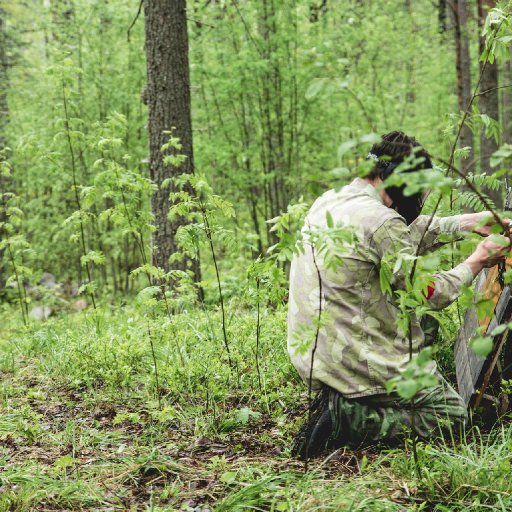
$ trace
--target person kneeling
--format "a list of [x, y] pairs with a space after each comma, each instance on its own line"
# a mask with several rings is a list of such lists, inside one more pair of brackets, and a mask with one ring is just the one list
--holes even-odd
[[[483, 235], [491, 234], [490, 225], [480, 228], [484, 218], [490, 218], [489, 212], [466, 214], [443, 218], [420, 215], [423, 199], [422, 194], [404, 195], [404, 186], [385, 185], [387, 180], [404, 160], [413, 154], [418, 164], [406, 172], [428, 171], [432, 166], [429, 155], [414, 138], [399, 132], [390, 132], [372, 147], [368, 157], [374, 164], [366, 178], [357, 178], [338, 191], [330, 190], [316, 200], [306, 216], [304, 230], [326, 227], [329, 218], [353, 231], [355, 243], [337, 248], [340, 265], [334, 271], [322, 262], [322, 254], [316, 253], [311, 245], [305, 244], [303, 252], [295, 256], [291, 262], [288, 323], [288, 349], [292, 362], [305, 382], [319, 392], [311, 405], [310, 420], [300, 429], [291, 453], [302, 458], [316, 455], [327, 448], [381, 441], [392, 443], [406, 427], [413, 428], [416, 434], [425, 438], [445, 429], [463, 426], [468, 415], [462, 397], [441, 377], [433, 361], [429, 371], [438, 377], [438, 386], [420, 391], [414, 398], [414, 420], [411, 424], [411, 401], [402, 399], [397, 393], [386, 393], [386, 382], [402, 373], [409, 361], [410, 340], [397, 327], [400, 312], [395, 294], [386, 294], [381, 290], [380, 271], [384, 260], [392, 271], [391, 286], [394, 291], [405, 289], [406, 277], [395, 260], [423, 254], [441, 246], [440, 235], [447, 233], [456, 234], [461, 231], [476, 231]], [[484, 239], [467, 259], [452, 269], [433, 274], [426, 299], [431, 310], [438, 310], [448, 306], [484, 267], [490, 267], [503, 260], [506, 249], [489, 239]], [[319, 328], [314, 345], [305, 350], [296, 350], [302, 333], [314, 330], [320, 308], [328, 313], [329, 322]], [[424, 330], [413, 314], [411, 325], [413, 353], [418, 353], [425, 342]], [[311, 364], [314, 349], [313, 368]]]

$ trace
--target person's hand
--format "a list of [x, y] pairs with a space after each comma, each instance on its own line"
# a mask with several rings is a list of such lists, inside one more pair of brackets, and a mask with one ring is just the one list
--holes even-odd
[[[493, 214], [488, 211], [483, 212], [466, 214], [461, 215], [460, 224], [460, 229], [463, 231], [471, 231], [485, 237], [490, 236], [493, 232], [493, 226], [498, 224]], [[503, 224], [510, 228], [512, 223], [511, 219], [502, 218]]]
[[479, 243], [472, 255], [467, 258], [466, 262], [475, 276], [484, 268], [491, 267], [503, 261], [510, 252], [511, 250], [511, 242], [509, 238], [499, 235], [494, 235]]

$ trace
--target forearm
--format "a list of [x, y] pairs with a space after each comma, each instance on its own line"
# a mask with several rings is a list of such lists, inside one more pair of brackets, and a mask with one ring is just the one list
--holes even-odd
[[448, 271], [442, 271], [435, 274], [432, 286], [429, 286], [428, 301], [433, 310], [439, 310], [444, 308], [454, 301], [460, 294], [464, 286], [470, 286], [475, 276], [472, 269], [465, 261]]
[[493, 235], [480, 242], [474, 251], [465, 261], [449, 271], [436, 273], [433, 285], [429, 287], [428, 302], [435, 309], [442, 309], [458, 297], [463, 286], [469, 286], [473, 280], [480, 272], [483, 268], [493, 266], [504, 259], [510, 249], [510, 242], [506, 237]]
[[479, 213], [471, 213], [463, 214], [459, 215], [459, 221], [460, 231], [470, 232], [474, 230], [477, 225], [482, 222], [482, 220], [493, 216], [488, 212], [481, 212]]
[[460, 226], [460, 215], [448, 217], [439, 217], [427, 215], [420, 215], [409, 227], [412, 242], [416, 253], [419, 244], [420, 246], [419, 256], [437, 249], [446, 243], [449, 240], [440, 241], [440, 235], [452, 235], [456, 236], [461, 231]]
[[473, 254], [466, 259], [464, 263], [469, 267], [473, 275], [473, 277], [476, 277], [481, 271], [485, 266], [483, 261], [476, 256], [474, 252]]

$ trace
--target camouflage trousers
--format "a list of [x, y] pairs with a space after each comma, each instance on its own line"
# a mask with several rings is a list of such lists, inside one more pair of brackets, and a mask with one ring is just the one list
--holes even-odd
[[[467, 420], [467, 411], [461, 396], [438, 374], [439, 385], [421, 392], [415, 397], [413, 406], [411, 402], [403, 399], [393, 393], [389, 395], [383, 394], [354, 399], [345, 398], [337, 391], [326, 386], [321, 390], [311, 405], [311, 419], [300, 430], [295, 439], [291, 455], [302, 458], [314, 456], [326, 449], [333, 449], [343, 446], [357, 447], [366, 444], [383, 443], [391, 445], [396, 443], [405, 430], [413, 430], [420, 438], [428, 438], [443, 434], [458, 433]], [[411, 411], [414, 407], [414, 419]]]

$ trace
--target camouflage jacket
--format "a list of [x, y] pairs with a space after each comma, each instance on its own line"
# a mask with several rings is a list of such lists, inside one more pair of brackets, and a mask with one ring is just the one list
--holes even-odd
[[[380, 282], [380, 266], [383, 259], [391, 260], [390, 268], [394, 269], [393, 260], [399, 254], [415, 254], [417, 246], [429, 220], [429, 216], [421, 216], [409, 227], [396, 211], [384, 205], [377, 190], [363, 179], [358, 178], [338, 191], [330, 190], [317, 199], [308, 213], [303, 232], [313, 226], [321, 228], [327, 226], [326, 215], [328, 210], [336, 225], [350, 226], [358, 242], [340, 248], [341, 265], [335, 270], [326, 267], [320, 254], [315, 254], [309, 244], [304, 245], [305, 252], [295, 257], [291, 263], [288, 320], [288, 350], [294, 365], [305, 382], [309, 381], [311, 354], [314, 344], [320, 299], [317, 265], [322, 283], [322, 311], [328, 319], [320, 324], [311, 382], [315, 390], [324, 383], [348, 397], [358, 397], [385, 392], [385, 383], [404, 369], [409, 359], [409, 340], [397, 327], [398, 309], [395, 296], [382, 293]], [[455, 300], [464, 285], [469, 286], [473, 278], [470, 268], [463, 262], [451, 270], [437, 272], [432, 277], [435, 291], [429, 299], [431, 309], [441, 309]], [[459, 216], [434, 218], [421, 244], [422, 254], [439, 246], [438, 236], [442, 233], [456, 233], [459, 227]], [[418, 350], [425, 339], [418, 320], [413, 317], [412, 332], [414, 351]], [[405, 288], [403, 273], [399, 270], [392, 274], [392, 289]]]

